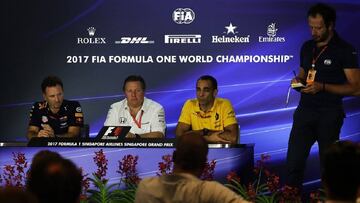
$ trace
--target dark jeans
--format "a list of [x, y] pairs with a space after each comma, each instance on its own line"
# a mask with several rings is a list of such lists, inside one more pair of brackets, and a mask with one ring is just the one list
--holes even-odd
[[340, 131], [343, 124], [344, 114], [343, 109], [314, 109], [298, 107], [294, 113], [293, 118], [293, 124], [288, 144], [287, 158], [286, 162], [287, 168], [287, 185], [298, 187], [301, 190], [303, 181], [307, 158], [312, 146], [317, 140], [319, 148], [320, 166], [322, 170], [322, 161], [324, 153], [327, 147], [339, 139]]

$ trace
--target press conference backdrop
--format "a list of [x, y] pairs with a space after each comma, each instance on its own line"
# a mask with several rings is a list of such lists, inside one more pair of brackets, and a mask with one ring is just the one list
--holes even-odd
[[[277, 0], [244, 0], [154, 1], [139, 0], [127, 1], [103, 0], [51, 1], [40, 0], [36, 1], [7, 1], [2, 27], [5, 32], [1, 70], [0, 132], [1, 140], [14, 141], [25, 140], [30, 107], [32, 103], [42, 99], [40, 85], [43, 78], [50, 74], [60, 76], [64, 82], [65, 98], [79, 100], [83, 108], [86, 123], [90, 125], [90, 132], [93, 137], [102, 126], [110, 105], [124, 98], [122, 91], [123, 80], [130, 74], [143, 75], [148, 86], [146, 96], [162, 104], [165, 107], [168, 137], [174, 137], [174, 131], [183, 104], [187, 99], [195, 97], [195, 82], [200, 75], [209, 74], [217, 78], [219, 85], [219, 97], [227, 98], [232, 102], [241, 128], [241, 143], [255, 143], [255, 154], [270, 153], [276, 158], [284, 159], [294, 110], [298, 103], [299, 93], [291, 90], [288, 106], [286, 103], [287, 90], [294, 71], [298, 72], [299, 62], [299, 51], [303, 42], [311, 38], [306, 18], [306, 11], [316, 1], [304, 0], [283, 1]], [[336, 26], [338, 33], [360, 51], [360, 29], [357, 29], [360, 16], [360, 2], [351, 0], [331, 0], [327, 2], [337, 9], [338, 18]], [[347, 116], [341, 134], [344, 139], [360, 140], [360, 98], [349, 97], [344, 99]]]

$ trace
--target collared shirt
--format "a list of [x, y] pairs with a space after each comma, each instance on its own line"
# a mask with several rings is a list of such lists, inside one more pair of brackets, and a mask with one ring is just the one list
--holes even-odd
[[203, 181], [194, 176], [190, 174], [182, 173], [175, 173], [177, 174], [168, 175], [157, 177], [145, 178], [140, 182], [136, 192], [135, 199], [135, 203], [184, 203], [182, 202], [191, 203], [247, 203], [244, 199], [236, 194], [228, 188], [217, 182], [213, 181]]
[[[301, 67], [304, 69], [306, 76], [311, 68], [313, 59], [317, 58], [315, 65], [316, 74], [315, 77], [315, 81], [328, 84], [343, 84], [347, 82], [347, 80], [344, 69], [350, 69], [359, 68], [358, 59], [358, 55], [355, 49], [349, 44], [340, 38], [335, 31], [334, 35], [328, 43], [326, 48], [322, 53], [323, 47], [317, 48], [315, 40], [310, 40], [304, 43], [301, 49], [300, 62]], [[311, 94], [301, 93], [300, 106], [310, 108], [315, 108], [315, 109], [323, 107], [338, 108], [342, 108], [342, 96], [322, 91], [315, 94]]]
[[83, 115], [82, 110], [80, 105], [78, 101], [73, 101], [63, 100], [60, 110], [56, 113], [52, 113], [46, 101], [40, 102], [35, 102], [32, 107], [30, 111], [30, 117], [29, 126], [36, 126], [43, 130], [42, 124], [47, 124], [51, 126], [54, 131], [54, 135], [59, 135], [67, 133], [69, 126], [76, 126], [83, 127]]
[[131, 126], [130, 132], [134, 134], [142, 134], [152, 132], [162, 132], [165, 136], [165, 130], [166, 126], [165, 119], [165, 115], [163, 107], [158, 103], [152, 100], [145, 98], [143, 104], [141, 108], [137, 114], [134, 120], [130, 113], [130, 109], [128, 106], [126, 98], [119, 102], [112, 104], [108, 112], [106, 120], [103, 126]]
[[212, 108], [208, 111], [204, 112], [200, 110], [199, 103], [197, 99], [192, 99], [187, 101], [184, 105], [180, 117], [178, 121], [192, 126], [192, 130], [201, 130], [205, 128], [216, 131], [224, 130], [224, 128], [228, 126], [233, 124], [237, 124], [237, 122], [233, 108], [229, 100], [221, 98], [215, 98], [214, 104]]

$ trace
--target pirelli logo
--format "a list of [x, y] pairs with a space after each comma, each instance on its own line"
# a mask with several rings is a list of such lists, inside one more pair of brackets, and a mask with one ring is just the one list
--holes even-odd
[[191, 34], [187, 35], [165, 35], [164, 42], [167, 44], [197, 44], [201, 43], [201, 35], [195, 34]]

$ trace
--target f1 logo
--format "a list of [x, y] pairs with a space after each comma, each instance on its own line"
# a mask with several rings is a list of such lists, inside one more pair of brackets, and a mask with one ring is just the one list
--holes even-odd
[[108, 128], [104, 134], [106, 136], [114, 136], [118, 137], [121, 133], [122, 129], [121, 127], [108, 127]]

